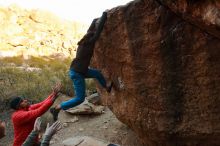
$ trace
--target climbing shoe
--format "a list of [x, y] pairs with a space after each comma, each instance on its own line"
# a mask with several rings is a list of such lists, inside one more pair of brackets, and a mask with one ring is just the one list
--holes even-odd
[[113, 86], [113, 82], [111, 82], [110, 85], [109, 84], [106, 88], [106, 90], [109, 94], [111, 91]]
[[57, 121], [59, 112], [60, 111], [54, 108], [50, 108], [50, 113], [52, 114], [54, 122], [55, 121]]

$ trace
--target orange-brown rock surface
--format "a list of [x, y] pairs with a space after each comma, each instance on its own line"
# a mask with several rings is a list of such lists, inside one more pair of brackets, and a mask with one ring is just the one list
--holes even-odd
[[220, 1], [218, 0], [158, 0], [158, 2], [162, 2], [161, 3], [169, 8], [178, 15], [182, 17], [182, 18], [186, 20], [190, 23], [194, 24], [198, 27], [205, 30], [206, 31], [219, 38], [220, 38]]
[[[133, 129], [138, 135], [145, 146], [216, 146], [220, 144], [220, 56], [219, 1], [185, 0], [136, 0], [126, 5], [111, 9], [108, 13], [108, 18], [101, 36], [96, 45], [93, 61], [93, 66], [99, 68], [109, 80], [113, 80], [115, 85], [114, 90], [109, 94], [101, 90], [104, 95], [103, 102], [108, 105], [119, 119]], [[213, 9], [207, 15], [208, 8]]]

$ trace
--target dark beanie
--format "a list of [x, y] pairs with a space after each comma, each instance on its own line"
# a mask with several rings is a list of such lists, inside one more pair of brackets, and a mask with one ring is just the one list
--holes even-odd
[[16, 110], [21, 102], [22, 102], [22, 98], [20, 97], [15, 97], [11, 100], [10, 105], [11, 108]]

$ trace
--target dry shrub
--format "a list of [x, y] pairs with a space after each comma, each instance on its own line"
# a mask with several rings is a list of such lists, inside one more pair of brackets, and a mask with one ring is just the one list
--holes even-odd
[[[60, 82], [63, 84], [62, 93], [70, 96], [74, 96], [74, 92], [72, 82], [68, 76], [69, 66], [71, 62], [70, 58], [61, 61], [55, 58], [39, 58], [33, 57], [27, 60], [23, 60], [23, 59], [18, 57], [9, 58], [1, 59], [2, 64], [0, 64], [0, 100], [2, 101], [8, 99], [13, 96], [23, 96], [35, 102], [39, 101], [46, 98], [50, 94], [52, 90], [50, 89], [54, 86], [56, 82]], [[93, 80], [86, 80], [87, 88], [87, 93], [95, 92], [95, 84]], [[27, 71], [27, 67], [34, 67], [40, 70]], [[26, 66], [24, 68], [20, 68], [20, 65]], [[19, 64], [15, 63], [19, 60]], [[10, 64], [15, 64], [13, 66]]]

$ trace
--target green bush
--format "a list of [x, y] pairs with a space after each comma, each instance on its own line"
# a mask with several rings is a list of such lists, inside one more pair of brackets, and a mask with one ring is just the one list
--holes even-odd
[[[15, 57], [11, 58], [0, 59], [3, 63], [0, 64], [0, 100], [8, 99], [12, 96], [16, 96], [18, 95], [26, 97], [34, 101], [39, 101], [46, 98], [51, 92], [51, 88], [55, 85], [56, 82], [61, 82], [63, 86], [61, 93], [71, 96], [74, 96], [74, 92], [71, 80], [68, 75], [69, 67], [71, 60], [70, 58], [64, 60], [60, 60], [47, 57], [48, 58], [42, 58], [32, 57], [27, 60], [23, 60], [22, 57]], [[86, 80], [87, 93], [90, 93], [96, 90], [94, 81], [89, 79], [90, 80]], [[28, 71], [22, 68], [18, 67], [25, 64], [25, 66], [38, 68], [38, 70], [32, 71]], [[11, 62], [17, 65], [15, 66], [10, 66]]]
[[0, 65], [3, 66], [6, 64], [6, 65], [9, 64], [13, 63], [14, 64], [17, 66], [19, 66], [23, 64], [24, 60], [22, 56], [17, 56], [19, 57], [11, 57], [1, 58], [0, 61], [1, 62]]

